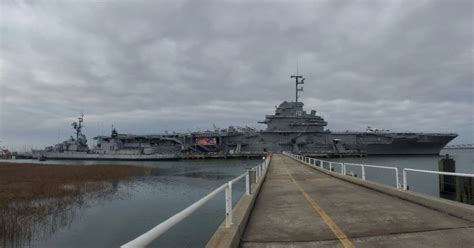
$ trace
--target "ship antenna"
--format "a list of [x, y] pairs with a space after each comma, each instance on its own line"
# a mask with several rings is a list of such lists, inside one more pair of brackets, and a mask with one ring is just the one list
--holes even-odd
[[83, 129], [83, 123], [82, 125], [84, 117], [83, 111], [82, 113], [81, 111], [81, 115], [82, 116], [78, 117], [78, 124], [76, 129], [75, 127], [76, 131], [76, 138], [78, 139], [80, 134], [82, 134], [81, 131], [82, 127]]
[[296, 67], [296, 75], [299, 75], [299, 56], [297, 56]]
[[295, 78], [295, 102], [298, 102], [298, 97], [299, 99], [298, 92], [303, 91], [303, 86], [300, 88], [297, 86], [301, 84], [302, 86], [304, 83], [305, 78], [303, 78], [303, 76], [296, 74], [298, 75], [291, 75], [290, 79], [291, 78]]

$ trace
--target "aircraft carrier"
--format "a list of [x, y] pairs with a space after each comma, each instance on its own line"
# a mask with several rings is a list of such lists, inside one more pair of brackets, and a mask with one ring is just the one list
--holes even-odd
[[444, 146], [458, 135], [454, 133], [434, 133], [392, 132], [372, 128], [359, 132], [332, 132], [326, 129], [327, 122], [313, 110], [308, 112], [303, 108], [304, 104], [299, 101], [299, 92], [303, 91], [304, 78], [300, 75], [291, 75], [295, 80], [295, 102], [289, 102], [285, 101], [278, 106], [273, 115], [266, 115], [264, 120], [258, 123], [266, 125], [266, 129], [258, 130], [251, 128], [231, 127], [209, 131], [200, 132], [146, 135], [120, 134], [113, 127], [110, 136], [98, 136], [93, 138], [98, 142], [92, 149], [88, 147], [86, 136], [82, 134], [83, 122], [83, 116], [71, 125], [75, 131], [75, 136], [61, 143], [48, 147], [43, 150], [35, 150], [32, 155], [39, 159], [81, 159], [104, 160], [157, 160], [202, 157], [229, 157], [258, 155], [268, 152], [280, 153], [284, 151], [315, 156], [384, 155], [437, 155]]

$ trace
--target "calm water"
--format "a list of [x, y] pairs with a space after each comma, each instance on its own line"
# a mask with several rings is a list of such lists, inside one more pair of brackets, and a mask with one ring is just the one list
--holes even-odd
[[[129, 241], [188, 206], [227, 181], [243, 173], [246, 169], [257, 165], [259, 160], [203, 160], [197, 161], [139, 162], [122, 162], [122, 164], [134, 164], [152, 167], [152, 175], [140, 177], [136, 177], [129, 181], [119, 183], [114, 194], [106, 198], [90, 198], [83, 207], [77, 207], [67, 221], [54, 232], [34, 241], [32, 247], [117, 247]], [[223, 193], [189, 218], [173, 228], [150, 246], [152, 247], [203, 247], [224, 218], [224, 198]], [[381, 157], [353, 158], [333, 159], [339, 161], [379, 165], [394, 166], [401, 168], [413, 168], [431, 170], [438, 170], [438, 161], [443, 156], [385, 156]], [[427, 175], [416, 173], [410, 173], [408, 177], [411, 190], [438, 196], [438, 177], [433, 175]], [[456, 172], [474, 173], [474, 150], [445, 150], [442, 154], [449, 153], [456, 161]], [[368, 168], [366, 172], [367, 179], [376, 181], [395, 186], [394, 172]], [[234, 185], [234, 204], [245, 189], [242, 181]], [[352, 171], [360, 176], [362, 172], [356, 166], [347, 170]], [[82, 164], [97, 164], [97, 162], [83, 161]], [[47, 163], [66, 163], [64, 161], [47, 161]]]
[[[133, 239], [196, 201], [224, 183], [245, 172], [247, 168], [256, 166], [260, 160], [216, 160], [196, 161], [142, 162], [121, 162], [125, 164], [135, 164], [148, 166], [153, 168], [152, 175], [134, 178], [130, 181], [119, 183], [117, 190], [113, 195], [106, 198], [94, 198], [87, 201], [86, 206], [76, 208], [67, 225], [61, 227], [55, 232], [33, 242], [32, 247], [117, 247]], [[204, 207], [197, 211], [193, 215], [170, 230], [149, 247], [203, 247], [207, 242], [224, 218], [224, 194], [222, 193]], [[234, 184], [233, 193], [235, 203], [244, 191], [244, 181]], [[84, 161], [83, 164], [98, 163]], [[54, 163], [54, 161], [47, 161], [47, 163]], [[79, 163], [70, 161], [65, 163]], [[56, 163], [63, 163], [66, 161], [60, 161]]]

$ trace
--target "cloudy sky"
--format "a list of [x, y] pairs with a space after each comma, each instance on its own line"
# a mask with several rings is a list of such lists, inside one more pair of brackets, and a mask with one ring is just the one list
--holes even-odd
[[316, 109], [329, 123], [330, 130], [364, 130], [368, 125], [395, 131], [454, 132], [461, 134], [452, 143], [474, 143], [473, 103], [474, 93], [474, 8], [472, 0], [434, 1], [395, 0], [371, 1], [330, 0], [326, 1], [134, 1], [130, 0], [22, 1], [2, 0], [0, 8], [0, 144], [18, 149], [33, 146], [38, 147], [65, 139], [73, 133], [70, 124], [82, 111], [85, 115], [85, 133], [90, 138], [99, 134], [109, 134], [112, 123], [124, 133], [158, 133], [178, 131], [211, 129], [214, 124], [220, 127], [235, 125], [262, 128], [257, 122], [274, 111], [275, 105], [294, 98], [294, 83], [289, 76], [296, 71], [296, 61], [299, 60], [299, 72], [306, 77], [302, 99], [307, 109]]

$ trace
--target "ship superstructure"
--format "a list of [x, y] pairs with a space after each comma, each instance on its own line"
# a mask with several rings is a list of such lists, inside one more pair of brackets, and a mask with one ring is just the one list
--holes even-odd
[[53, 146], [46, 147], [45, 150], [47, 152], [52, 152], [75, 153], [85, 153], [89, 152], [89, 148], [87, 142], [86, 136], [82, 132], [83, 125], [84, 119], [84, 115], [82, 114], [78, 118], [78, 122], [74, 121], [71, 125], [74, 130], [75, 137], [72, 136], [67, 140]]

